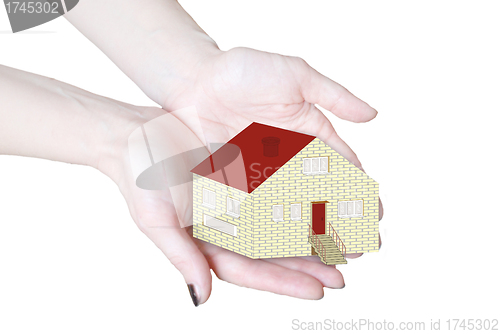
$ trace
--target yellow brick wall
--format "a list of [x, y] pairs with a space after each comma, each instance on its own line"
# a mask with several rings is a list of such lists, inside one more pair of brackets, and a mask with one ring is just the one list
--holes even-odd
[[[195, 174], [193, 176], [193, 235], [197, 238], [251, 258], [264, 258], [302, 256], [311, 255], [311, 246], [308, 241], [308, 229], [311, 222], [311, 201], [326, 201], [326, 221], [332, 225], [344, 243], [348, 253], [378, 251], [378, 184], [319, 139], [315, 139], [253, 192], [249, 194]], [[321, 175], [303, 175], [302, 158], [329, 156], [329, 173]], [[338, 218], [338, 200], [360, 200], [364, 200], [364, 215], [360, 218]], [[203, 225], [204, 213], [236, 226], [238, 231], [235, 237]], [[240, 201], [240, 218], [235, 218], [226, 213], [226, 199], [228, 195]], [[216, 193], [216, 210], [203, 206], [202, 195], [204, 186]], [[272, 206], [276, 204], [284, 204], [284, 222], [274, 222], [272, 218], [273, 211]], [[291, 203], [302, 203], [302, 217], [300, 221], [290, 219]]]
[[[311, 247], [308, 241], [308, 227], [311, 222], [311, 201], [326, 201], [326, 221], [330, 222], [345, 244], [348, 253], [378, 251], [378, 184], [319, 139], [315, 139], [285, 165], [262, 184], [252, 193], [254, 204], [254, 258], [285, 257], [311, 255]], [[302, 158], [329, 156], [329, 174], [317, 175], [307, 175], [303, 174]], [[363, 198], [364, 204], [364, 215], [360, 218], [338, 218], [338, 200], [358, 200]], [[290, 219], [291, 203], [302, 203], [302, 221], [295, 221]], [[274, 204], [284, 204], [284, 222], [274, 222], [272, 218]]]
[[[201, 240], [203, 240], [245, 256], [253, 257], [253, 208], [252, 195], [193, 173], [193, 236]], [[237, 236], [233, 236], [204, 225], [203, 224], [203, 215], [206, 214], [228, 223], [235, 225], [237, 228]], [[227, 211], [227, 196], [240, 201], [240, 217], [236, 218], [226, 213]], [[203, 187], [215, 192], [216, 196], [216, 208], [212, 209], [203, 205]]]

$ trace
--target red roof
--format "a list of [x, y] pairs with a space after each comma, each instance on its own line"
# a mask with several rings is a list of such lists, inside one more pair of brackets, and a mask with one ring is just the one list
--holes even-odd
[[246, 192], [250, 193], [311, 142], [316, 137], [259, 123], [253, 123], [246, 128], [201, 163], [191, 170], [192, 172]]

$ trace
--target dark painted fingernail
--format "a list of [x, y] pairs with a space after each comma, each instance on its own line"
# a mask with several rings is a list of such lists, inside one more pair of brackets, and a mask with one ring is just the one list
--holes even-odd
[[340, 288], [338, 289], [344, 289], [345, 287], [345, 282], [344, 285]]
[[194, 305], [195, 305], [196, 308], [199, 304], [198, 298], [195, 290], [194, 285], [190, 284], [188, 284], [188, 289]]

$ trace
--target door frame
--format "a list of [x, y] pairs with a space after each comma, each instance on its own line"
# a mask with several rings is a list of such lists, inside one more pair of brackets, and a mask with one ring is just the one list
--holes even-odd
[[[317, 235], [326, 234], [327, 226], [327, 211], [326, 209], [328, 201], [313, 201], [315, 202], [311, 202], [311, 223], [312, 229]], [[324, 220], [323, 233], [317, 233], [317, 230], [315, 230], [314, 217], [314, 212], [313, 208], [315, 204], [324, 204]], [[317, 223], [316, 226], [317, 228]]]

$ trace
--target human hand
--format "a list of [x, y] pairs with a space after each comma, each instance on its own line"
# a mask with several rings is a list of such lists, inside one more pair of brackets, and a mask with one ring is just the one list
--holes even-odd
[[[362, 167], [353, 151], [339, 138], [328, 119], [313, 104], [318, 103], [341, 118], [358, 122], [368, 121], [376, 116], [376, 111], [337, 84], [316, 72], [300, 59], [240, 48], [206, 59], [194, 83], [184, 86], [177, 86], [170, 91], [164, 105], [172, 111], [196, 103], [204, 135], [208, 142], [225, 142], [253, 121], [257, 121], [311, 134], [321, 139], [357, 166]], [[193, 284], [197, 302], [202, 303], [209, 297], [211, 286], [210, 267], [220, 279], [239, 285], [304, 298], [319, 298], [323, 295], [322, 287], [340, 288], [344, 285], [342, 276], [336, 268], [323, 265], [317, 257], [253, 260], [218, 247], [190, 237], [188, 229], [181, 229], [168, 191], [144, 191], [131, 184], [124, 193], [134, 218], [145, 234], [149, 236], [181, 272], [188, 284]], [[171, 228], [153, 229], [147, 227], [158, 223]], [[352, 253], [350, 257], [361, 256]]]
[[[175, 0], [149, 0], [146, 4], [132, 0], [108, 1], [89, 0], [84, 2], [65, 16], [106, 54], [151, 98], [167, 110], [175, 110], [194, 105], [199, 109], [204, 138], [209, 142], [223, 143], [254, 121], [307, 133], [319, 138], [357, 166], [361, 165], [355, 154], [338, 136], [329, 121], [313, 104], [318, 104], [341, 118], [357, 122], [369, 121], [377, 112], [352, 95], [342, 87], [315, 71], [299, 58], [288, 57], [240, 48], [221, 53], [215, 44], [180, 6]], [[321, 298], [323, 286], [343, 287], [343, 278], [335, 268], [322, 265], [317, 257], [305, 259], [293, 258], [265, 260], [252, 260], [214, 246], [191, 239], [184, 229], [147, 229], [148, 221], [159, 221], [178, 227], [178, 221], [167, 192], [138, 190], [131, 178], [115, 176], [126, 175], [127, 158], [121, 157], [112, 169], [117, 173], [111, 173], [121, 184], [120, 188], [126, 197], [134, 219], [145, 232], [162, 250], [182, 273], [188, 283], [194, 284], [198, 302], [204, 303], [210, 295], [210, 267], [222, 279], [240, 285], [303, 298]], [[104, 32], [99, 28], [104, 25], [109, 28]], [[149, 117], [141, 117], [141, 122]]]

